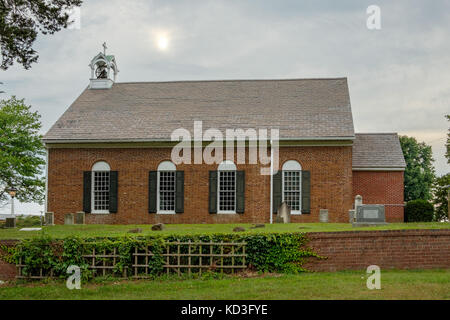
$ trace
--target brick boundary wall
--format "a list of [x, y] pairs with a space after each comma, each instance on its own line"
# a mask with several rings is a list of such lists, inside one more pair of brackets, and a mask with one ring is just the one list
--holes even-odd
[[[15, 265], [16, 264], [10, 264], [0, 259], [0, 280], [6, 281], [13, 280], [14, 280], [17, 274], [17, 269]], [[16, 240], [0, 240], [0, 246], [5, 246], [3, 245], [9, 246], [13, 246], [15, 245], [20, 241]]]
[[370, 231], [324, 232], [307, 234], [309, 241], [308, 246], [321, 256], [328, 257], [324, 260], [310, 258], [305, 265], [308, 270], [319, 271], [360, 270], [366, 269], [370, 265], [377, 265], [382, 269], [419, 269], [442, 268], [450, 268], [450, 229], [433, 229], [425, 230], [394, 230]]
[[[370, 265], [376, 264], [382, 269], [417, 269], [450, 268], [450, 229], [432, 229], [426, 230], [421, 229], [417, 230], [394, 230], [372, 231], [325, 232], [307, 233], [309, 241], [307, 245], [320, 255], [327, 259], [308, 258], [304, 266], [309, 270], [316, 271], [363, 270]], [[15, 265], [0, 261], [0, 280], [13, 280], [17, 273]], [[0, 240], [0, 245], [12, 245], [19, 241], [7, 240]]]

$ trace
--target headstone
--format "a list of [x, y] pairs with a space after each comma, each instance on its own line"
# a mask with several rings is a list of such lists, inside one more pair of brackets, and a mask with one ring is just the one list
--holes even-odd
[[260, 228], [265, 228], [265, 224], [254, 224], [251, 228], [250, 226], [251, 229]]
[[238, 226], [234, 228], [233, 231], [234, 232], [241, 232], [245, 231], [245, 228]]
[[16, 218], [6, 218], [5, 224], [5, 228], [15, 228], [16, 226]]
[[45, 215], [45, 225], [49, 226], [50, 225], [54, 225], [54, 213], [52, 212], [46, 212]]
[[127, 232], [130, 233], [142, 233], [142, 229], [140, 228], [134, 228], [136, 229], [131, 229]]
[[320, 209], [319, 214], [319, 221], [323, 223], [328, 223], [329, 220], [329, 216], [328, 209]]
[[355, 198], [355, 202], [354, 207], [355, 205], [354, 209], [357, 210], [357, 207], [362, 205], [364, 203], [362, 202], [363, 200], [361, 195], [356, 195]]
[[280, 223], [290, 223], [291, 214], [291, 210], [289, 206], [285, 200], [280, 206], [278, 209], [277, 219], [279, 216], [280, 218], [279, 220], [280, 222], [282, 218], [282, 222]]
[[67, 213], [69, 214], [65, 214], [64, 219], [64, 224], [67, 225], [73, 225], [74, 223], [74, 214], [72, 213]]
[[355, 222], [355, 216], [356, 210], [352, 209], [353, 210], [349, 210], [349, 223], [351, 223]]
[[357, 207], [356, 214], [356, 218], [354, 222], [353, 221], [353, 226], [370, 226], [383, 225], [387, 224], [385, 218], [385, 209], [384, 205], [379, 205], [367, 204], [365, 205], [361, 205]]
[[85, 213], [82, 211], [80, 211], [75, 213], [75, 219], [74, 217], [75, 223], [76, 224], [85, 224]]

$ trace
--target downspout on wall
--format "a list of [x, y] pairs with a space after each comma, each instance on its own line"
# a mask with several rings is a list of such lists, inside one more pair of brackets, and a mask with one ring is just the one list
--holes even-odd
[[270, 224], [273, 224], [273, 196], [272, 198], [273, 190], [273, 157], [272, 138], [270, 141], [270, 151], [271, 149], [270, 158]]

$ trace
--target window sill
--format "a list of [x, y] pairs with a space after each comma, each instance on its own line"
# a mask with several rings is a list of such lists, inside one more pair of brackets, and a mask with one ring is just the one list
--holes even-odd
[[291, 215], [302, 215], [302, 212], [300, 211], [291, 211]]
[[93, 211], [90, 213], [95, 214], [110, 214], [110, 212], [108, 211]]
[[234, 211], [218, 211], [217, 214], [236, 214], [236, 212]]
[[174, 211], [157, 211], [157, 214], [176, 214], [176, 212]]

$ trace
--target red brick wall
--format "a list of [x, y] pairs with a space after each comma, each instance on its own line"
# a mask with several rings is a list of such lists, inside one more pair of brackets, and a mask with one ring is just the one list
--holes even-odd
[[[17, 269], [15, 265], [16, 264], [10, 264], [2, 260], [1, 261], [1, 256], [2, 254], [6, 254], [6, 252], [3, 252], [1, 248], [0, 247], [0, 280], [6, 281], [13, 280], [14, 280], [17, 274]], [[12, 247], [16, 245], [19, 241], [11, 240], [0, 240], [0, 246]]]
[[391, 222], [404, 222], [404, 209], [403, 205], [404, 201], [404, 190], [403, 171], [353, 171], [353, 198], [357, 195], [361, 195], [363, 199], [363, 204], [384, 204], [385, 206], [386, 221]]
[[[237, 170], [245, 170], [246, 177], [245, 194], [245, 214], [208, 214], [208, 170], [217, 170], [217, 165], [179, 165], [176, 169], [185, 171], [185, 194], [184, 213], [174, 215], [148, 214], [148, 171], [155, 170], [161, 161], [170, 160], [171, 148], [114, 148], [56, 149], [49, 149], [48, 206], [48, 211], [55, 212], [55, 223], [64, 223], [64, 214], [82, 210], [83, 180], [83, 171], [89, 171], [95, 162], [102, 160], [108, 162], [112, 170], [119, 171], [118, 201], [118, 212], [114, 214], [86, 214], [86, 223], [123, 224], [146, 224], [159, 222], [170, 223], [211, 223], [268, 222], [270, 215], [270, 177], [260, 175], [260, 165], [237, 165]], [[293, 217], [292, 222], [318, 222], [319, 209], [328, 208], [331, 222], [348, 222], [348, 211], [352, 205], [352, 177], [351, 162], [352, 154], [351, 147], [342, 147], [298, 147], [280, 148], [280, 168], [285, 161], [292, 159], [299, 161], [303, 169], [311, 171], [311, 213]]]
[[317, 254], [328, 258], [323, 261], [312, 257], [305, 265], [307, 269], [317, 271], [359, 270], [365, 269], [370, 265], [378, 265], [382, 270], [391, 268], [406, 269], [450, 268], [450, 230], [407, 230], [385, 231], [361, 231], [318, 233], [308, 233], [309, 242], [308, 246], [314, 249]]

